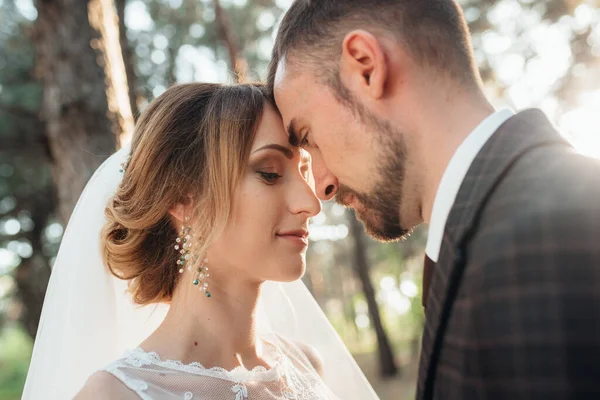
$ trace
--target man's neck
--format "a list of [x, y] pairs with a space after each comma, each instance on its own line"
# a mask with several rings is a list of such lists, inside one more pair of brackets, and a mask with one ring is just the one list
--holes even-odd
[[457, 149], [475, 128], [490, 115], [494, 112], [494, 108], [485, 98], [464, 93], [455, 96], [444, 98], [436, 104], [428, 104], [429, 110], [421, 114], [422, 118], [420, 122], [421, 132], [416, 143], [417, 164], [421, 165], [422, 198], [421, 202], [422, 218], [429, 225], [434, 201], [443, 175]]

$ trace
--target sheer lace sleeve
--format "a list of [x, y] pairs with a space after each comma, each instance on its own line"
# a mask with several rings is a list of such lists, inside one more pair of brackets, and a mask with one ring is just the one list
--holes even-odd
[[105, 370], [117, 378], [143, 400], [152, 399], [164, 399], [209, 400], [220, 399], [243, 400], [247, 399], [258, 400], [276, 400], [299, 399], [323, 400], [336, 398], [327, 388], [300, 347], [285, 343], [285, 348], [280, 348], [275, 364], [269, 369], [259, 367], [249, 370], [239, 367], [229, 371], [219, 367], [207, 368], [198, 363], [184, 364], [178, 361], [163, 360], [155, 353], [150, 353], [138, 348], [128, 352], [120, 359], [107, 366]]

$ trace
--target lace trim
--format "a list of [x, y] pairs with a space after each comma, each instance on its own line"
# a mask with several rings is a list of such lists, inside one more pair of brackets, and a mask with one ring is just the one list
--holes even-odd
[[283, 389], [283, 394], [284, 398], [292, 400], [308, 400], [321, 399], [323, 398], [322, 394], [324, 389], [324, 385], [321, 379], [311, 372], [302, 372], [297, 369], [289, 359], [285, 359], [286, 368], [291, 372], [286, 374], [285, 375], [285, 383], [286, 385]]
[[153, 400], [144, 392], [148, 389], [148, 385], [146, 382], [136, 379], [128, 377], [118, 368], [123, 365], [119, 362], [116, 362], [105, 368], [105, 371], [113, 375], [119, 380], [126, 386], [138, 395], [143, 400]]
[[235, 382], [256, 381], [274, 381], [280, 379], [282, 375], [281, 370], [281, 364], [282, 354], [279, 354], [274, 365], [270, 369], [260, 366], [248, 370], [241, 366], [235, 368], [229, 371], [220, 367], [205, 368], [201, 363], [195, 362], [188, 364], [184, 364], [180, 361], [170, 360], [162, 360], [156, 352], [147, 352], [138, 347], [125, 353], [122, 360], [133, 366], [138, 368], [149, 365], [153, 365], [165, 368], [184, 372], [192, 374], [206, 376]]
[[248, 398], [248, 391], [246, 386], [242, 383], [239, 383], [235, 385], [230, 389], [236, 394], [235, 400], [244, 400]]

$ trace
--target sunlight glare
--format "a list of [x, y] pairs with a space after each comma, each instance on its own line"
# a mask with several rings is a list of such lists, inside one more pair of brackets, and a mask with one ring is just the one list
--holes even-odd
[[45, 231], [45, 235], [47, 240], [52, 243], [59, 243], [64, 231], [62, 225], [56, 222], [54, 222], [47, 227]]
[[266, 31], [275, 25], [276, 19], [272, 12], [270, 11], [263, 11], [259, 16], [256, 23], [258, 29], [262, 31]]
[[0, 248], [0, 275], [5, 273], [9, 268], [14, 266], [17, 262], [16, 258], [17, 256], [11, 251], [4, 248]]
[[581, 4], [576, 8], [574, 13], [575, 21], [575, 25], [578, 30], [582, 30], [587, 28], [593, 23], [594, 19], [594, 10], [587, 4]]
[[406, 314], [411, 308], [411, 304], [410, 300], [398, 291], [388, 293], [387, 300], [389, 304], [396, 313], [400, 315]]
[[382, 278], [380, 282], [380, 286], [383, 291], [391, 291], [395, 290], [396, 286], [396, 281], [394, 277], [388, 276], [386, 276]]
[[140, 0], [136, 0], [129, 2], [126, 6], [125, 17], [125, 21], [126, 25], [129, 29], [141, 31], [146, 31], [150, 30], [154, 27], [154, 23], [149, 13], [146, 5]]
[[292, 4], [292, 0], [276, 0], [275, 3], [277, 6], [278, 7], [283, 10], [287, 10], [291, 5]]
[[411, 280], [403, 280], [400, 285], [400, 291], [406, 296], [410, 298], [415, 298], [418, 294], [418, 288], [416, 284]]
[[20, 232], [21, 228], [20, 222], [16, 219], [12, 218], [5, 221], [4, 224], [3, 230], [6, 235], [10, 236], [15, 235]]
[[16, 6], [20, 13], [27, 19], [32, 21], [36, 19], [38, 15], [36, 7], [34, 5], [32, 0], [19, 0], [16, 2]]
[[560, 120], [559, 125], [561, 129], [569, 139], [575, 148], [583, 154], [593, 157], [600, 158], [600, 134], [597, 129], [600, 125], [600, 103], [593, 107], [592, 105], [579, 108], [566, 113]]
[[361, 315], [356, 316], [355, 322], [357, 327], [362, 328], [364, 329], [369, 327], [370, 323], [369, 317], [365, 314], [361, 314]]
[[159, 65], [166, 61], [166, 56], [164, 51], [157, 49], [152, 51], [151, 55], [151, 59], [153, 63]]

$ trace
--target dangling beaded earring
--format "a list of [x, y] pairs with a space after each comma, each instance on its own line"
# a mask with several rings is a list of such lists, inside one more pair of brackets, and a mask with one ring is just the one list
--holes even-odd
[[[177, 261], [177, 265], [180, 266], [179, 273], [182, 274], [187, 261], [190, 257], [191, 237], [190, 233], [191, 229], [190, 227], [186, 227], [183, 224], [179, 235], [176, 239], [176, 243], [174, 249], [180, 253], [180, 257]], [[190, 220], [190, 216], [186, 216], [185, 219], [186, 222]]]
[[212, 295], [208, 289], [208, 278], [210, 275], [208, 271], [210, 269], [205, 265], [208, 263], [208, 259], [206, 257], [199, 265], [195, 270], [195, 278], [193, 282], [194, 285], [199, 286], [200, 291], [204, 292], [205, 296], [209, 299]]
[[120, 173], [123, 174], [124, 174], [128, 166], [129, 162], [131, 158], [131, 155], [128, 155], [126, 159], [123, 163], [120, 164]]
[[[207, 268], [208, 259], [206, 258], [202, 261], [198, 267], [192, 267], [192, 265], [197, 263], [199, 257], [196, 255], [193, 260], [189, 260], [192, 256], [191, 251], [195, 237], [194, 233], [189, 226], [182, 225], [180, 233], [176, 240], [176, 243], [174, 247], [180, 254], [177, 264], [179, 268], [179, 273], [183, 274], [185, 268], [191, 272], [193, 268], [194, 275], [194, 279], [192, 282], [195, 286], [199, 286], [199, 288], [209, 299], [212, 295], [208, 290], [208, 284], [207, 280], [210, 275]], [[186, 216], [184, 221], [189, 222], [190, 217]]]

